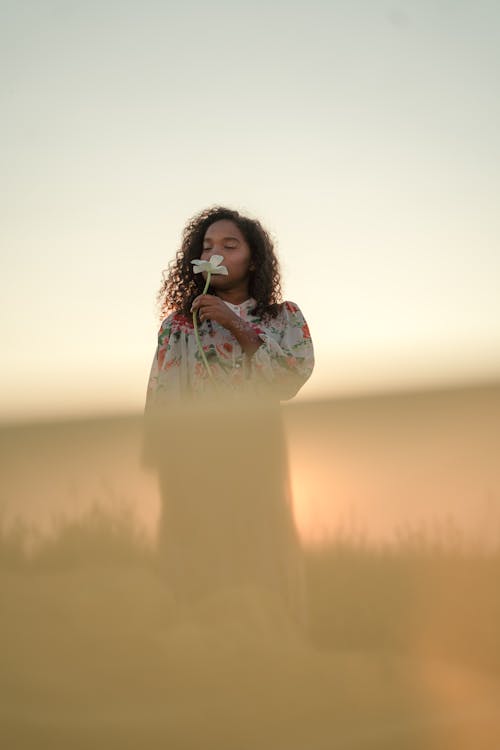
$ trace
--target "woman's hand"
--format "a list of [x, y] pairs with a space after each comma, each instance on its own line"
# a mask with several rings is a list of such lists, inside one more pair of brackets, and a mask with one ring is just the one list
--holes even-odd
[[237, 315], [217, 296], [209, 294], [196, 296], [192, 304], [191, 311], [198, 310], [198, 315], [200, 322], [209, 319], [215, 321], [230, 331], [239, 319]]
[[199, 310], [199, 316], [200, 320], [210, 319], [214, 320], [227, 329], [235, 337], [245, 353], [250, 356], [262, 345], [262, 341], [257, 333], [249, 323], [243, 320], [235, 313], [217, 296], [208, 294], [204, 295], [199, 295], [193, 302], [191, 310]]

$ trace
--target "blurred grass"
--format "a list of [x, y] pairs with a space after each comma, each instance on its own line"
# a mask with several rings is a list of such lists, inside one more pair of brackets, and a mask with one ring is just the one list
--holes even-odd
[[66, 518], [60, 515], [53, 518], [52, 533], [43, 532], [34, 524], [18, 519], [9, 525], [0, 521], [0, 564], [3, 568], [28, 571], [57, 569], [91, 564], [95, 565], [150, 564], [153, 556], [153, 550], [145, 534], [138, 526], [130, 509], [125, 506], [118, 512], [105, 509], [96, 503], [80, 517]]
[[500, 573], [500, 550], [485, 551], [479, 546], [467, 545], [452, 523], [449, 535], [439, 537], [425, 524], [413, 529], [407, 528], [399, 533], [394, 542], [376, 546], [340, 535], [328, 543], [308, 550], [306, 555], [313, 640], [320, 646], [327, 648], [394, 650], [413, 654], [421, 658], [442, 658], [474, 668], [500, 673], [500, 598], [497, 593]]
[[60, 520], [54, 536], [44, 538], [35, 527], [19, 523], [0, 534], [0, 745], [17, 750], [86, 750], [92, 746], [112, 750], [170, 747], [181, 750], [250, 750], [356, 748], [379, 750], [485, 750], [500, 742], [500, 724], [497, 708], [500, 699], [499, 658], [500, 609], [497, 595], [500, 555], [466, 550], [452, 531], [438, 542], [427, 528], [403, 529], [391, 545], [376, 547], [363, 538], [342, 531], [328, 543], [304, 550], [311, 610], [311, 643], [301, 643], [255, 592], [229, 592], [202, 602], [185, 616], [162, 577], [153, 542], [139, 530], [131, 514], [106, 511], [97, 506], [77, 520]]
[[[304, 549], [310, 612], [310, 638], [317, 648], [332, 650], [358, 649], [385, 650], [441, 658], [490, 672], [500, 673], [500, 598], [497, 591], [500, 574], [500, 548], [484, 551], [479, 540], [472, 545], [449, 516], [441, 523], [396, 528], [393, 541], [380, 544], [368, 542], [362, 532], [350, 532], [340, 528], [336, 536]], [[8, 530], [3, 525], [0, 537], [1, 594], [4, 601], [16, 599], [16, 587], [25, 588], [32, 574], [39, 577], [53, 573], [77, 574], [91, 568], [102, 573], [92, 578], [94, 604], [100, 594], [120, 600], [120, 571], [124, 582], [135, 572], [144, 578], [144, 591], [150, 591], [149, 609], [160, 610], [153, 597], [165, 598], [164, 585], [158, 578], [157, 558], [153, 544], [138, 527], [131, 514], [125, 508], [121, 513], [106, 511], [97, 505], [79, 519], [60, 519], [51, 538], [42, 538], [33, 527], [19, 522]], [[82, 606], [84, 593], [76, 594], [65, 602], [73, 608]], [[112, 578], [106, 580], [105, 569], [116, 571]], [[144, 596], [139, 606], [146, 606]]]

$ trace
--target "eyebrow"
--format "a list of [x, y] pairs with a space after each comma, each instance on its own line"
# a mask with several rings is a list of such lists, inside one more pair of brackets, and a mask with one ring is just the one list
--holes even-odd
[[[228, 239], [235, 240], [239, 242], [240, 241], [239, 238], [232, 236], [228, 236], [221, 238], [224, 240]], [[211, 241], [211, 238], [209, 237], [204, 239], [204, 243], [206, 241]]]

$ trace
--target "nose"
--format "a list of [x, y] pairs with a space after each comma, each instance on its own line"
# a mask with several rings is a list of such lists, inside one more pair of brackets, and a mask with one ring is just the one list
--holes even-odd
[[213, 256], [218, 254], [216, 251], [211, 249], [212, 250], [204, 250], [202, 254], [206, 260], [210, 261]]

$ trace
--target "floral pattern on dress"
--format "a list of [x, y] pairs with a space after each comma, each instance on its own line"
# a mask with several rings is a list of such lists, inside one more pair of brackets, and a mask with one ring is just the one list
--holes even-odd
[[[264, 318], [250, 313], [256, 304], [255, 299], [250, 298], [237, 307], [241, 318], [251, 325], [261, 340], [261, 346], [251, 355], [246, 355], [234, 335], [215, 321], [207, 320], [199, 323], [198, 329], [203, 349], [215, 380], [232, 391], [241, 392], [246, 391], [256, 394], [270, 394], [278, 401], [291, 399], [311, 375], [314, 365], [314, 351], [308, 325], [298, 305], [289, 301], [282, 302], [277, 318]], [[145, 408], [146, 412], [158, 401], [183, 399], [205, 393], [213, 387], [199, 352], [191, 319], [179, 313], [171, 313], [161, 324], [148, 382]]]

